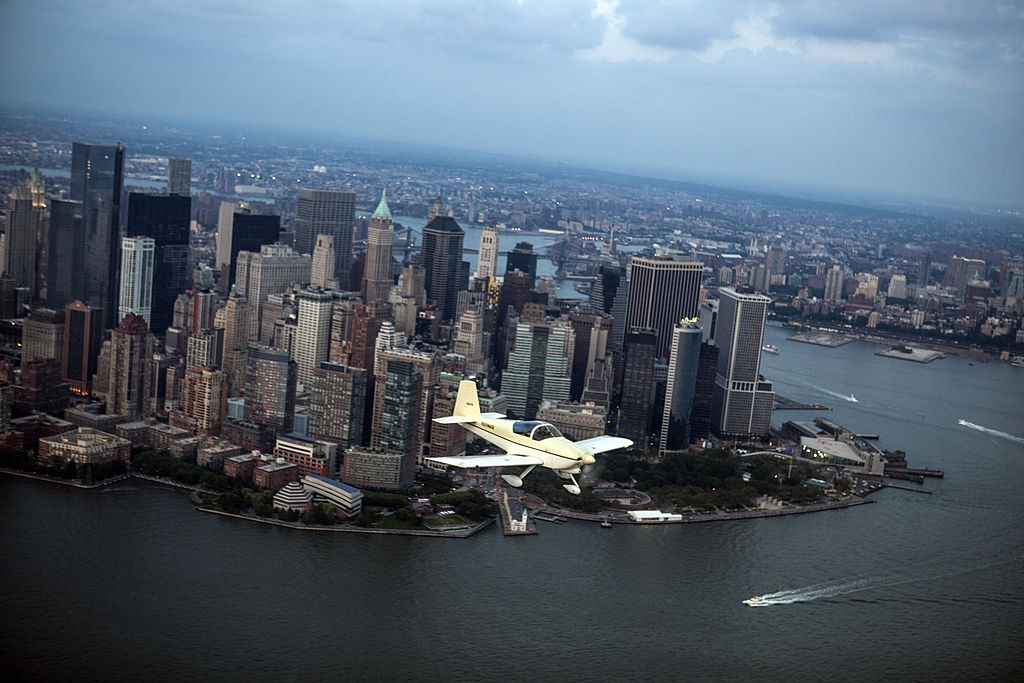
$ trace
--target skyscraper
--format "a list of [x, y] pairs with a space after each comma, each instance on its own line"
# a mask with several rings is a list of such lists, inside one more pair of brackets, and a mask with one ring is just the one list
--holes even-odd
[[96, 373], [98, 356], [102, 345], [103, 330], [102, 325], [102, 311], [91, 308], [79, 300], [66, 305], [63, 357], [64, 380], [68, 382], [71, 392], [80, 395], [87, 395], [91, 392], [93, 375]]
[[[74, 142], [72, 150], [72, 168], [70, 186], [70, 200], [82, 202], [83, 247], [85, 251], [84, 266], [84, 302], [94, 310], [101, 308], [104, 316], [102, 329], [112, 328], [117, 309], [120, 245], [120, 204], [122, 191], [124, 147], [117, 145], [103, 145]], [[66, 266], [51, 263], [50, 270]]]
[[21, 359], [22, 369], [31, 361], [38, 359], [61, 359], [63, 355], [63, 339], [65, 323], [65, 315], [51, 309], [41, 308], [35, 308], [30, 310], [22, 325]]
[[280, 235], [280, 215], [263, 215], [247, 213], [235, 213], [232, 218], [232, 223], [230, 247], [230, 259], [227, 284], [233, 283], [235, 279], [238, 253], [242, 251], [259, 252], [263, 245], [272, 245], [278, 242]]
[[379, 443], [382, 450], [403, 454], [403, 471], [413, 472], [421, 441], [421, 435], [418, 428], [421, 422], [420, 407], [420, 399], [423, 389], [423, 375], [410, 361], [390, 360], [387, 365], [387, 370], [384, 384], [385, 408], [383, 413]]
[[168, 159], [168, 195], [191, 196], [191, 160], [182, 158], [172, 157]]
[[670, 341], [675, 324], [682, 318], [696, 317], [700, 303], [700, 288], [703, 271], [703, 263], [679, 259], [674, 256], [659, 255], [654, 257], [632, 257], [625, 325], [627, 331], [636, 328], [652, 329], [657, 337], [655, 357], [668, 358]]
[[36, 207], [33, 202], [32, 194], [28, 187], [22, 186], [11, 190], [7, 213], [7, 226], [5, 236], [4, 262], [0, 265], [5, 273], [14, 279], [15, 286], [28, 288], [34, 292], [36, 284], [36, 247], [37, 235], [42, 217], [42, 209]]
[[148, 329], [151, 317], [152, 292], [154, 276], [154, 256], [155, 248], [154, 239], [147, 237], [123, 237], [122, 243], [120, 289], [118, 316], [120, 320], [131, 313], [140, 316], [145, 320]]
[[453, 343], [453, 352], [466, 357], [466, 371], [476, 373], [486, 373], [487, 365], [484, 348], [483, 327], [483, 313], [480, 305], [473, 305], [468, 307], [459, 320]]
[[532, 244], [525, 242], [518, 242], [513, 250], [509, 251], [506, 258], [506, 265], [505, 272], [509, 273], [517, 270], [527, 277], [531, 290], [535, 284], [537, 269], [537, 255], [533, 250]]
[[334, 271], [330, 278], [337, 280], [339, 289], [348, 290], [352, 287], [350, 277], [352, 254], [352, 246], [356, 196], [354, 192], [338, 190], [300, 188], [299, 193], [295, 226], [295, 249], [302, 254], [312, 254], [315, 243], [316, 236], [321, 234], [332, 236], [335, 250]]
[[492, 278], [497, 276], [497, 259], [499, 247], [499, 234], [496, 225], [489, 225], [482, 231], [478, 255], [478, 263], [476, 275], [477, 278]]
[[229, 396], [239, 396], [244, 392], [248, 346], [251, 328], [250, 321], [250, 308], [246, 297], [233, 292], [225, 304], [224, 319], [224, 334], [222, 367], [226, 376]]
[[459, 285], [459, 273], [461, 268], [464, 233], [452, 217], [442, 216], [434, 219], [423, 228], [423, 246], [422, 255], [425, 272], [425, 287], [428, 302], [432, 302], [438, 310], [442, 320], [453, 320], [455, 315]]
[[654, 378], [654, 363], [657, 356], [657, 342], [658, 336], [653, 329], [635, 329], [626, 335], [623, 359], [623, 375], [617, 434], [633, 440], [636, 445], [642, 448], [646, 448], [648, 441]]
[[111, 335], [111, 355], [107, 388], [107, 413], [124, 415], [131, 420], [142, 419], [150, 414], [153, 373], [153, 334], [149, 331], [147, 323], [139, 314], [127, 313]]
[[291, 432], [293, 427], [297, 373], [295, 363], [291, 361], [287, 351], [263, 346], [251, 345], [248, 350], [248, 362], [246, 384], [246, 398], [244, 412], [244, 419], [278, 434]]
[[189, 258], [190, 218], [191, 197], [187, 195], [154, 195], [129, 193], [126, 235], [152, 238], [154, 243], [153, 280], [151, 314], [147, 319], [154, 334], [163, 335], [172, 322], [174, 302], [177, 296], [192, 287], [192, 271]]
[[720, 435], [737, 436], [763, 435], [769, 433], [774, 399], [773, 384], [760, 376], [761, 351], [769, 297], [744, 289], [737, 290], [729, 287], [719, 289], [719, 310], [715, 340], [719, 348], [713, 404], [713, 427]]
[[696, 392], [700, 358], [702, 331], [700, 325], [693, 319], [680, 321], [674, 328], [668, 370], [665, 401], [661, 422], [659, 452], [663, 455], [670, 452], [683, 452], [688, 450], [690, 438], [692, 413]]
[[606, 314], [584, 307], [570, 313], [569, 317], [574, 333], [574, 346], [572, 359], [570, 398], [574, 401], [580, 400], [586, 380], [593, 370], [595, 362], [605, 359], [613, 320]]
[[[334, 242], [334, 236], [319, 233], [316, 237], [316, 243], [312, 255], [312, 266], [310, 282], [314, 286], [324, 289], [339, 289], [334, 277], [336, 257]], [[344, 289], [348, 289], [347, 284]]]
[[824, 291], [824, 300], [834, 302], [843, 300], [844, 274], [839, 264], [833, 266], [826, 272], [826, 279]]
[[227, 394], [224, 374], [220, 371], [207, 368], [196, 368], [185, 372], [182, 410], [171, 410], [169, 417], [170, 425], [189, 430], [193, 434], [199, 436], [215, 436], [220, 434], [226, 412], [226, 400]]
[[392, 216], [386, 201], [386, 193], [382, 192], [380, 202], [371, 216], [368, 232], [366, 258], [362, 290], [365, 304], [388, 301], [393, 283], [391, 272], [394, 236]]
[[367, 392], [369, 372], [364, 369], [323, 361], [314, 371], [313, 389], [310, 410], [309, 433], [311, 437], [336, 443], [345, 451], [363, 444], [363, 426], [368, 397]]
[[293, 357], [297, 364], [298, 381], [308, 388], [312, 385], [314, 369], [323, 361], [328, 359], [330, 340], [330, 332], [334, 298], [332, 294], [318, 289], [303, 290], [298, 296], [298, 315], [296, 335], [293, 353]]
[[246, 296], [253, 311], [252, 323], [256, 330], [263, 330], [263, 318], [262, 311], [268, 295], [280, 294], [292, 284], [309, 282], [311, 273], [312, 259], [309, 255], [301, 255], [287, 245], [273, 244], [261, 246], [256, 252], [243, 252], [239, 254], [237, 275], [235, 285], [236, 292]]
[[533, 419], [542, 400], [568, 401], [570, 393], [570, 368], [572, 359], [573, 335], [571, 326], [567, 322], [539, 323], [520, 322], [516, 325], [513, 345], [509, 353], [507, 369], [502, 373], [502, 391], [507, 398], [509, 413], [521, 419]]
[[85, 257], [82, 208], [82, 202], [73, 201], [53, 200], [51, 204], [50, 223], [48, 238], [47, 307], [57, 310], [63, 311], [66, 306], [76, 300], [82, 301], [85, 296]]

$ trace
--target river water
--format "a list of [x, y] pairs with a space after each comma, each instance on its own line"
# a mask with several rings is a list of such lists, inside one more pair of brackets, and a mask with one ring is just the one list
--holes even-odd
[[[1024, 462], [1024, 369], [951, 357], [925, 365], [874, 356], [873, 344], [857, 343], [831, 349], [786, 341], [786, 331], [769, 328], [766, 340], [782, 349], [778, 356], [765, 356], [764, 371], [784, 396], [834, 405], [829, 417], [859, 432], [880, 432], [882, 447], [905, 449], [912, 465], [945, 469], [946, 479], [927, 482], [934, 495], [883, 489], [873, 505], [807, 515], [693, 525], [601, 528], [594, 523], [542, 524], [538, 536], [506, 539], [495, 526], [465, 540], [299, 532], [195, 512], [183, 493], [137, 482], [90, 492], [0, 475], [0, 606], [0, 669], [21, 678], [209, 680], [412, 679], [662, 680], [1020, 678], [1024, 629], [1022, 466]], [[778, 592], [771, 607], [747, 608], [742, 599]], [[822, 414], [779, 412], [776, 422]], [[856, 404], [829, 394], [856, 395]]]

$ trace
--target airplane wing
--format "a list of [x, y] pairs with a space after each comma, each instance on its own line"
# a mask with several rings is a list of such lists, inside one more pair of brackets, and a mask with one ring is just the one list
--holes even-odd
[[493, 412], [489, 413], [484, 413], [478, 416], [449, 416], [433, 418], [433, 422], [441, 424], [454, 424], [471, 423], [476, 422], [482, 419], [501, 419], [506, 416], [500, 413]]
[[622, 437], [605, 435], [575, 442], [578, 445], [587, 449], [592, 453], [596, 454], [621, 448], [625, 448], [633, 445], [633, 441]]
[[471, 468], [505, 466], [523, 466], [543, 464], [543, 460], [537, 456], [506, 454], [505, 455], [452, 457], [439, 457], [429, 458], [430, 460], [461, 468]]

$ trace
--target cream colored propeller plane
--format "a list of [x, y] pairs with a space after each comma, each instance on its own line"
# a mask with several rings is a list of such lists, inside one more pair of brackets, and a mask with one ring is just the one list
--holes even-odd
[[523, 479], [538, 465], [552, 469], [559, 477], [572, 481], [562, 486], [571, 493], [578, 495], [581, 489], [574, 475], [582, 473], [584, 466], [595, 463], [595, 454], [631, 446], [634, 442], [623, 437], [602, 436], [575, 442], [565, 438], [552, 424], [542, 421], [512, 420], [499, 413], [480, 413], [477, 385], [472, 380], [463, 380], [460, 384], [453, 416], [434, 418], [434, 422], [442, 424], [457, 424], [504, 450], [506, 455], [453, 457], [437, 457], [430, 460], [461, 468], [509, 466], [525, 466], [524, 470], [518, 475], [505, 474], [501, 476], [510, 486], [521, 487]]

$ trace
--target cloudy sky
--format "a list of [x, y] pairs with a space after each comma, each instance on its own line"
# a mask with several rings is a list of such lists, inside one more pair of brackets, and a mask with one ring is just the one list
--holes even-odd
[[604, 167], [619, 167], [690, 179], [825, 187], [1024, 206], [1024, 0], [315, 0], [205, 0], [201, 3], [142, 0], [0, 0], [0, 100], [20, 104], [259, 124], [535, 156]]

